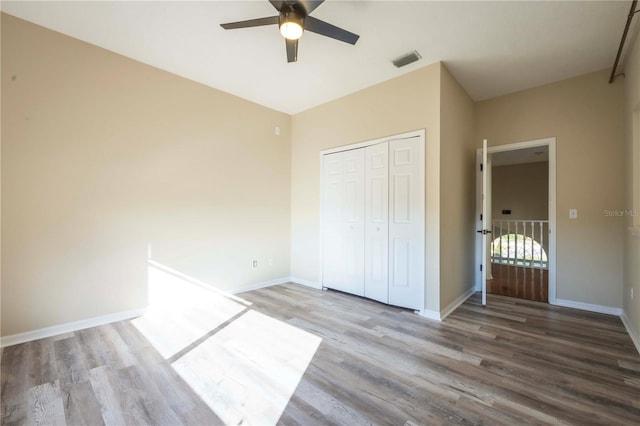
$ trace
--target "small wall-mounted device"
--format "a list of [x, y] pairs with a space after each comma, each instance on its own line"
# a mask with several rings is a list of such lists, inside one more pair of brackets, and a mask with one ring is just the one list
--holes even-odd
[[511, 213], [511, 209], [503, 209], [502, 212], [503, 215], [510, 215]]

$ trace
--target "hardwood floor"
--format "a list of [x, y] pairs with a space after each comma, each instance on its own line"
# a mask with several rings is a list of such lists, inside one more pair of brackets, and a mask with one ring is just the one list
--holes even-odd
[[[200, 339], [179, 350], [163, 356], [130, 320], [4, 348], [1, 361], [2, 424], [65, 424], [74, 425], [115, 424], [233, 424], [335, 425], [536, 424], [567, 424], [640, 425], [640, 357], [619, 318], [489, 294], [487, 309], [482, 307], [475, 295], [441, 323], [427, 320], [411, 312], [333, 291], [319, 291], [290, 283], [237, 295], [249, 303], [231, 311], [226, 322], [219, 320]], [[244, 415], [253, 406], [260, 408], [255, 416]]]
[[487, 279], [487, 293], [498, 295], [513, 297], [542, 302], [548, 302], [548, 269], [533, 268], [495, 263], [491, 263], [492, 279]]

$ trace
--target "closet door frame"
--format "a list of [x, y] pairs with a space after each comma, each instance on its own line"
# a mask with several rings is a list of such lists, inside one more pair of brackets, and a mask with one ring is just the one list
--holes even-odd
[[[348, 145], [328, 149], [320, 151], [319, 159], [320, 165], [320, 175], [319, 184], [320, 188], [319, 225], [319, 263], [318, 267], [319, 271], [319, 283], [323, 290], [328, 289], [324, 286], [323, 271], [323, 256], [324, 222], [322, 201], [324, 197], [323, 189], [324, 163], [323, 159], [325, 155], [345, 151], [362, 148], [394, 140], [419, 137], [423, 144], [423, 153], [426, 153], [426, 133], [424, 129], [420, 129], [400, 134], [393, 135]], [[424, 285], [420, 286], [420, 305], [416, 312], [420, 312], [424, 310], [425, 300], [426, 274], [426, 262], [423, 255], [423, 279]], [[426, 232], [423, 236], [423, 249], [426, 256]], [[426, 227], [426, 205], [425, 203], [424, 222]], [[425, 167], [422, 169], [426, 171], [426, 157], [425, 160]], [[426, 181], [425, 183], [425, 192], [426, 190]]]

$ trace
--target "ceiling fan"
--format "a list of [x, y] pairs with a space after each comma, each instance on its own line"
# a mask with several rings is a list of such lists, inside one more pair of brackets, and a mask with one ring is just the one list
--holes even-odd
[[280, 14], [275, 16], [221, 24], [225, 30], [278, 24], [281, 34], [285, 37], [287, 57], [287, 62], [297, 62], [298, 40], [302, 35], [305, 30], [310, 31], [328, 37], [354, 45], [360, 36], [308, 15], [325, 1], [323, 0], [311, 1], [307, 0], [268, 0]]

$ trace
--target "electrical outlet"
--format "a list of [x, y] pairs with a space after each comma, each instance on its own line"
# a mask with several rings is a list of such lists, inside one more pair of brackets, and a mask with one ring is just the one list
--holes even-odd
[[252, 263], [252, 265], [255, 269], [258, 265], [258, 261], [257, 260], [253, 260]]

